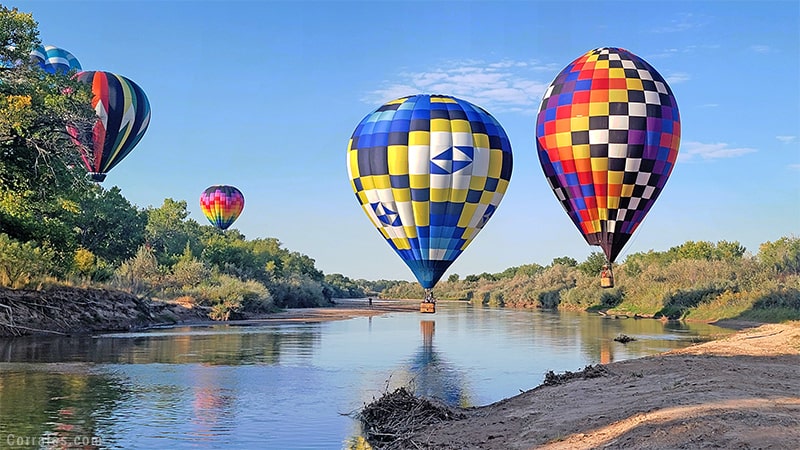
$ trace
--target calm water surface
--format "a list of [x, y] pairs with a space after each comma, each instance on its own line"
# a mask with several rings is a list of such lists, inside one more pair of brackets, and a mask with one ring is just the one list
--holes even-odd
[[[436, 397], [452, 405], [475, 406], [491, 403], [540, 385], [547, 371], [581, 370], [585, 365], [634, 358], [687, 346], [729, 332], [706, 324], [666, 324], [653, 320], [613, 319], [585, 314], [491, 309], [439, 302], [436, 315], [404, 312], [377, 317], [309, 324], [185, 327], [75, 338], [19, 338], [0, 341], [0, 448], [64, 448], [187, 449], [192, 448], [343, 449], [360, 433], [358, 425], [349, 415], [387, 390], [410, 385], [418, 394]], [[612, 340], [621, 332], [637, 340], [623, 345]]]

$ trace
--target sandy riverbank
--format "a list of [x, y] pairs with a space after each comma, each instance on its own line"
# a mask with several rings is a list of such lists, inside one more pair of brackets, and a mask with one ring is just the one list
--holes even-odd
[[788, 324], [771, 324], [746, 329], [726, 338], [650, 357], [612, 363], [603, 366], [607, 374], [598, 378], [577, 379], [550, 386], [542, 386], [490, 405], [463, 410], [464, 418], [430, 425], [392, 448], [427, 449], [593, 449], [598, 448], [665, 449], [693, 448], [760, 449], [800, 449], [800, 322]]

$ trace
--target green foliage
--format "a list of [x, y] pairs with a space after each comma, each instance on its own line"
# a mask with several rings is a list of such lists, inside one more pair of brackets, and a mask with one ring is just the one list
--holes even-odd
[[447, 281], [452, 283], [460, 281], [459, 280], [459, 275], [454, 273], [448, 276]]
[[558, 257], [553, 259], [551, 265], [551, 266], [562, 265], [568, 267], [576, 267], [578, 263], [576, 259], [566, 256], [562, 256], [564, 257]]
[[39, 42], [37, 24], [31, 15], [0, 5], [0, 61], [2, 65], [0, 69], [0, 182], [5, 190], [34, 192], [37, 200], [44, 201], [54, 198], [72, 185], [86, 185], [90, 183], [82, 177], [82, 165], [77, 147], [66, 131], [68, 126], [80, 128], [91, 127], [97, 117], [91, 106], [91, 92], [88, 86], [67, 76], [48, 74], [30, 63], [30, 52]]
[[241, 318], [245, 311], [254, 312], [270, 312], [273, 307], [273, 299], [269, 290], [260, 283], [252, 280], [248, 281], [243, 281], [235, 277], [224, 275], [220, 275], [197, 286], [184, 290], [184, 293], [197, 299], [198, 303], [211, 307], [210, 318], [217, 320], [231, 320]]
[[599, 252], [592, 252], [587, 258], [587, 260], [577, 265], [577, 268], [585, 275], [590, 277], [599, 274], [603, 267], [603, 266], [607, 264], [607, 260], [604, 254]]
[[358, 285], [356, 282], [341, 274], [329, 274], [324, 276], [324, 281], [329, 290], [331, 298], [362, 298], [367, 296], [363, 287]]
[[147, 221], [147, 215], [138, 209], [122, 196], [120, 189], [115, 186], [108, 190], [103, 189], [98, 186], [92, 186], [78, 201], [78, 212], [73, 219], [73, 229], [77, 234], [77, 240], [79, 245], [105, 260], [117, 264], [133, 256], [144, 241], [145, 228]]
[[145, 228], [145, 240], [158, 256], [159, 262], [166, 265], [172, 265], [183, 252], [187, 244], [193, 249], [199, 249], [200, 226], [196, 221], [188, 219], [189, 213], [186, 200], [177, 201], [167, 197], [160, 208], [149, 208], [145, 210], [147, 221]]
[[779, 274], [800, 274], [800, 238], [794, 237], [783, 237], [774, 242], [768, 241], [762, 244], [759, 249], [758, 258], [764, 266]]
[[[440, 283], [435, 288], [438, 299], [464, 299], [481, 304], [519, 308], [555, 308], [567, 310], [607, 310], [611, 313], [657, 316], [672, 319], [714, 320], [728, 318], [775, 321], [800, 318], [800, 275], [795, 272], [799, 251], [797, 238], [784, 238], [763, 244], [757, 259], [745, 256], [745, 249], [737, 242], [699, 243], [691, 241], [663, 252], [652, 251], [630, 255], [616, 270], [616, 287], [607, 290], [600, 287], [599, 268], [606, 259], [597, 252], [578, 265], [558, 258], [547, 268], [536, 265], [513, 267], [491, 277], [480, 275], [467, 275], [463, 281], [454, 280]], [[418, 283], [401, 282], [382, 292], [381, 296], [396, 298], [422, 298], [422, 290]]]
[[41, 247], [32, 241], [22, 243], [10, 238], [6, 233], [0, 233], [0, 284], [7, 287], [16, 288], [25, 286], [37, 277], [43, 277], [47, 275], [53, 263], [53, 252], [49, 249]]
[[275, 303], [278, 307], [285, 308], [318, 307], [331, 305], [330, 298], [326, 296], [322, 284], [312, 279], [305, 275], [293, 275], [293, 276], [276, 280], [269, 285], [270, 291], [274, 293]]
[[162, 277], [158, 262], [151, 247], [142, 246], [138, 250], [135, 256], [121, 264], [114, 274], [114, 283], [115, 287], [138, 295], [152, 292], [153, 288], [161, 283]]

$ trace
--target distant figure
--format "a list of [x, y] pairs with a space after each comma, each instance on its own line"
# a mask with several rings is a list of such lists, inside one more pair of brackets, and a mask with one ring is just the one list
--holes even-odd
[[373, 303], [372, 297], [369, 297], [368, 300], [369, 306], [372, 307]]

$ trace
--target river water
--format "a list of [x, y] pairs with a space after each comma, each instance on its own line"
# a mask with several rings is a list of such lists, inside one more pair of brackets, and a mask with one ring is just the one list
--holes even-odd
[[[439, 302], [436, 315], [404, 311], [381, 316], [317, 323], [194, 326], [82, 337], [31, 337], [0, 340], [0, 448], [56, 448], [195, 449], [199, 448], [270, 449], [341, 449], [350, 447], [361, 430], [351, 414], [387, 391], [405, 385], [418, 394], [435, 397], [452, 405], [480, 406], [512, 396], [541, 384], [547, 371], [578, 371], [587, 365], [640, 357], [687, 346], [730, 331], [709, 325], [607, 318], [589, 314], [473, 307], [467, 304]], [[637, 339], [625, 345], [612, 340], [621, 333]]]

